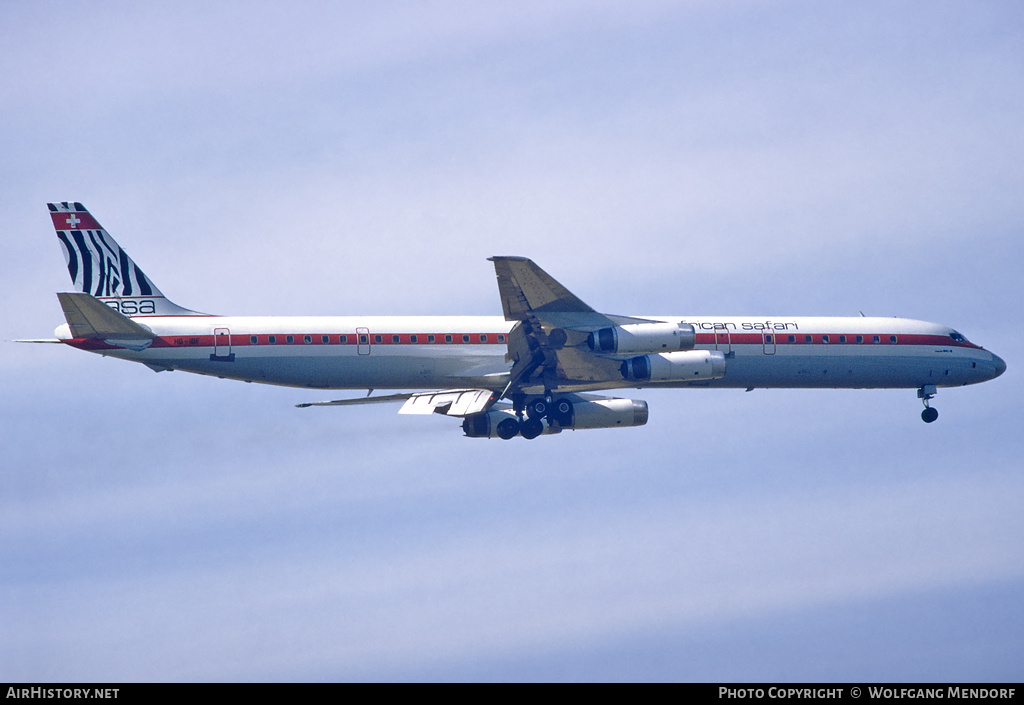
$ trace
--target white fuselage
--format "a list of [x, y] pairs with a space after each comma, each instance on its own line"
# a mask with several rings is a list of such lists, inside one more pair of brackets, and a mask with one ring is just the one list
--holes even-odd
[[[150, 328], [157, 337], [147, 349], [134, 351], [96, 340], [71, 339], [66, 325], [58, 329], [58, 337], [74, 347], [145, 364], [156, 370], [180, 370], [260, 383], [327, 389], [402, 389], [465, 388], [502, 389], [508, 380], [507, 336], [514, 324], [499, 317], [444, 316], [250, 317], [191, 316], [139, 316], [132, 319]], [[995, 355], [967, 341], [948, 327], [910, 319], [854, 317], [649, 317], [645, 319], [691, 323], [697, 331], [697, 350], [718, 350], [726, 355], [726, 372], [722, 378], [703, 381], [641, 382], [622, 380], [560, 385], [564, 391], [626, 387], [755, 387], [900, 388], [958, 386], [993, 379], [1006, 367]], [[605, 355], [622, 361], [630, 356]]]

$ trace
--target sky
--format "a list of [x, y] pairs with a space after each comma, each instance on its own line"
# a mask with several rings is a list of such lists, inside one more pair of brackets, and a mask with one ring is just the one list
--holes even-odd
[[[0, 681], [654, 680], [659, 681], [1020, 681], [1024, 676], [1024, 486], [1020, 363], [1024, 242], [1024, 9], [1002, 2], [453, 2], [44, 2], [0, 3], [0, 211], [11, 225], [1, 242], [0, 319]], [[345, 396], [163, 372], [58, 346], [7, 342], [48, 336], [64, 320], [54, 293], [72, 288], [44, 204], [80, 200], [175, 303], [206, 312], [243, 315], [502, 314], [489, 255], [528, 255], [596, 310], [629, 315], [896, 315], [948, 324], [1007, 360], [1008, 372], [987, 384], [938, 392], [939, 422], [923, 425], [915, 390], [632, 390], [651, 407], [646, 427], [564, 433], [531, 441], [467, 439], [452, 419], [397, 416], [395, 406], [295, 409], [295, 403]]]

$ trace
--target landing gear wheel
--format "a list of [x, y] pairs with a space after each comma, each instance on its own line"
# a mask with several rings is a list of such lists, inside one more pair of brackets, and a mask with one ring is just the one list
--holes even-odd
[[497, 424], [496, 431], [497, 434], [501, 439], [508, 440], [519, 434], [520, 430], [520, 424], [518, 420], [513, 418], [505, 418]]
[[532, 419], [541, 419], [548, 413], [549, 407], [547, 402], [542, 398], [531, 401], [526, 407], [527, 415]]
[[922, 400], [925, 408], [921, 415], [922, 419], [925, 423], [932, 423], [938, 418], [938, 411], [930, 407], [929, 402], [937, 394], [937, 387], [934, 385], [924, 385], [918, 390], [917, 394], [918, 398]]
[[571, 401], [563, 398], [555, 401], [552, 408], [551, 413], [554, 419], [560, 426], [565, 427], [571, 426], [573, 418], [573, 406]]
[[531, 417], [522, 422], [521, 427], [521, 435], [527, 439], [533, 439], [542, 434], [544, 429], [543, 422], [537, 417]]

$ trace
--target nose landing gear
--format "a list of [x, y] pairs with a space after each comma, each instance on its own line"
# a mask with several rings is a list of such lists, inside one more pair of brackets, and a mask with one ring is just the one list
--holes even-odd
[[938, 410], [929, 406], [929, 400], [936, 396], [937, 390], [935, 385], [924, 385], [918, 390], [917, 395], [922, 401], [925, 407], [921, 415], [922, 420], [926, 423], [933, 423], [938, 417]]

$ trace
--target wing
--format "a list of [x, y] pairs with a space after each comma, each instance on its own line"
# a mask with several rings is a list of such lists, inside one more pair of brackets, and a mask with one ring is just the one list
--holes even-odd
[[469, 416], [487, 410], [493, 403], [495, 395], [492, 390], [468, 389], [458, 389], [411, 393], [406, 393], [320, 402], [298, 404], [299, 409], [314, 406], [340, 406], [395, 402], [401, 401], [405, 402], [399, 412], [401, 414], [428, 414], [435, 413], [459, 417]]
[[573, 385], [589, 385], [621, 381], [621, 361], [592, 354], [586, 345], [588, 336], [596, 330], [619, 325], [653, 322], [645, 319], [599, 313], [577, 297], [527, 257], [497, 256], [489, 259], [494, 263], [505, 319], [519, 322], [508, 335], [508, 358], [513, 364], [508, 383], [498, 399], [522, 390], [537, 393]]
[[343, 406], [406, 401], [414, 395], [410, 393], [385, 395], [374, 397], [370, 396], [357, 398], [329, 401], [300, 403], [295, 406], [298, 408], [306, 408], [314, 406]]
[[614, 324], [610, 318], [592, 309], [528, 258], [507, 256], [496, 256], [488, 259], [494, 263], [505, 319], [509, 321], [522, 321], [542, 317], [554, 326], [568, 327], [581, 326], [601, 327]]
[[508, 396], [516, 403], [515, 411], [521, 413], [523, 397], [557, 391], [561, 393], [593, 389], [622, 387], [623, 379], [623, 358], [594, 353], [590, 338], [596, 332], [615, 327], [658, 322], [646, 319], [600, 313], [582, 301], [532, 261], [524, 257], [498, 256], [489, 259], [494, 263], [505, 319], [517, 323], [508, 334], [506, 359], [513, 363], [504, 387], [499, 394], [490, 389], [453, 389], [307, 403], [298, 406], [340, 406], [403, 401], [401, 414], [424, 414], [437, 413], [465, 418], [486, 412]]

